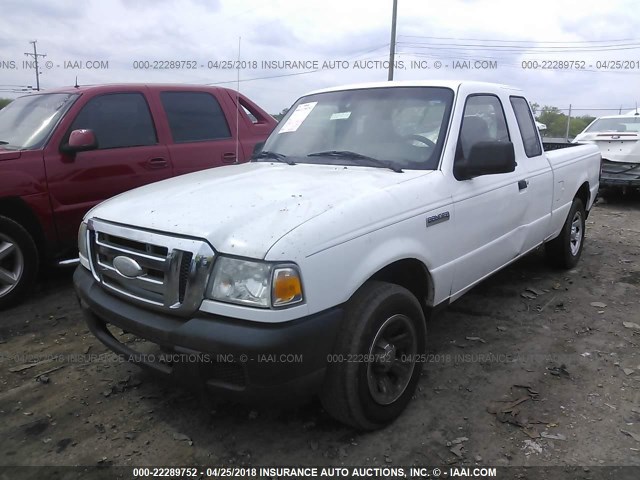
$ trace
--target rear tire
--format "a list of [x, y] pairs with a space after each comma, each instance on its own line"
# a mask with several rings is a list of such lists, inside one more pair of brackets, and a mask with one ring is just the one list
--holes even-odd
[[560, 234], [554, 239], [545, 244], [545, 251], [547, 258], [552, 265], [559, 268], [568, 269], [574, 268], [577, 264], [580, 258], [584, 244], [585, 222], [586, 217], [583, 203], [581, 199], [575, 198], [564, 225]]
[[0, 311], [18, 302], [31, 288], [36, 279], [39, 262], [38, 250], [32, 237], [21, 225], [6, 217], [0, 216]]
[[396, 419], [404, 410], [410, 401], [419, 380], [422, 364], [418, 359], [424, 353], [426, 344], [426, 331], [424, 314], [420, 304], [413, 294], [401, 286], [379, 281], [370, 281], [358, 290], [348, 302], [343, 326], [337, 338], [320, 397], [325, 410], [337, 420], [361, 430], [374, 430], [382, 427]]

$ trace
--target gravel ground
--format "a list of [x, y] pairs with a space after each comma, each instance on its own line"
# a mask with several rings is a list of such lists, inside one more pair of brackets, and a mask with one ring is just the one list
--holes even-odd
[[[70, 270], [46, 273], [29, 302], [0, 314], [0, 466], [35, 465], [322, 465], [580, 466], [581, 472], [603, 465], [640, 466], [640, 248], [640, 199], [627, 197], [598, 203], [588, 220], [586, 246], [577, 269], [559, 272], [546, 266], [542, 252], [536, 252], [489, 279], [429, 321], [427, 365], [415, 397], [404, 414], [383, 431], [361, 434], [331, 420], [316, 401], [296, 408], [281, 409], [220, 403], [209, 394], [173, 386], [118, 360], [86, 330], [72, 288]], [[63, 362], [51, 358], [62, 355]]]

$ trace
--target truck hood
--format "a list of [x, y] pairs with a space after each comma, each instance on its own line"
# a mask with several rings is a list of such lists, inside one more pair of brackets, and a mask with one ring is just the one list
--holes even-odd
[[17, 159], [21, 157], [21, 151], [17, 150], [11, 150], [7, 149], [2, 146], [0, 146], [0, 161], [7, 160], [13, 160]]
[[85, 218], [96, 218], [135, 227], [205, 239], [219, 252], [254, 258], [264, 258], [271, 246], [290, 231], [344, 202], [371, 195], [381, 195], [386, 189], [431, 172], [410, 170], [400, 173], [380, 168], [303, 164], [290, 165], [277, 163], [258, 162], [221, 167], [177, 177], [129, 191], [102, 203], [89, 212]]

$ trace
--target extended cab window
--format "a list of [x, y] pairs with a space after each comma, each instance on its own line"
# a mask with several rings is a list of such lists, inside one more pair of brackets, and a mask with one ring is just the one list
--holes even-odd
[[460, 161], [467, 158], [474, 144], [487, 141], [510, 141], [507, 125], [502, 105], [498, 97], [491, 95], [474, 95], [469, 97], [466, 102], [456, 155], [456, 161]]
[[258, 123], [258, 119], [257, 118], [251, 111], [247, 109], [247, 107], [242, 104], [241, 105], [241, 109], [253, 124], [257, 124]]
[[164, 109], [167, 115], [174, 143], [181, 143], [231, 138], [231, 134], [223, 110], [215, 97], [208, 93], [202, 92], [161, 92], [161, 99]]
[[91, 99], [82, 109], [74, 121], [70, 130], [83, 129], [90, 129], [94, 131], [98, 142], [98, 149], [105, 149], [153, 145], [158, 143], [155, 129], [148, 105], [143, 94], [139, 93], [119, 93], [102, 95]]
[[519, 129], [523, 140], [524, 148], [527, 157], [534, 157], [542, 154], [542, 149], [538, 135], [538, 131], [536, 126], [528, 104], [525, 98], [521, 97], [510, 97], [510, 101], [513, 107]]
[[242, 97], [240, 95], [239, 99], [239, 103], [242, 110], [253, 124], [260, 124], [267, 123], [267, 120], [261, 112], [260, 112], [253, 106]]

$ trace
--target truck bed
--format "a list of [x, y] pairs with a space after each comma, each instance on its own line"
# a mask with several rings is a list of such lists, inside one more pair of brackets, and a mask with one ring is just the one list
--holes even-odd
[[543, 145], [544, 151], [551, 151], [556, 150], [577, 146], [577, 144], [566, 142], [548, 142], [542, 141]]

